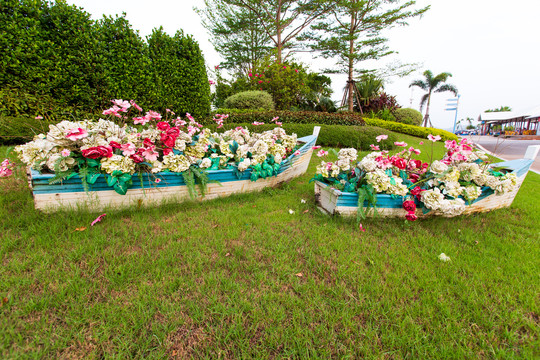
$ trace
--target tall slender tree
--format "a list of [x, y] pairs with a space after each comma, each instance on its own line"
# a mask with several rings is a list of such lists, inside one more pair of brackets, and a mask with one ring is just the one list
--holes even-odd
[[338, 0], [334, 2], [335, 6], [331, 9], [331, 16], [318, 21], [312, 28], [315, 32], [308, 35], [312, 41], [311, 48], [320, 51], [324, 58], [337, 58], [336, 68], [327, 72], [347, 74], [348, 104], [348, 110], [353, 111], [354, 104], [353, 100], [354, 78], [360, 71], [355, 70], [357, 64], [363, 61], [371, 59], [378, 59], [392, 53], [386, 44], [388, 39], [382, 36], [383, 30], [400, 25], [407, 25], [407, 20], [419, 16], [429, 9], [429, 6], [418, 9], [414, 9], [415, 1], [401, 0]]
[[[297, 51], [305, 51], [306, 49], [298, 39], [301, 34], [315, 21], [335, 7], [335, 0], [205, 0], [206, 4], [212, 6], [222, 3], [224, 11], [233, 14], [236, 12], [245, 12], [253, 15], [258, 21], [258, 25], [262, 30], [263, 34], [268, 37], [275, 50], [276, 59], [278, 63], [282, 63], [287, 56]], [[224, 41], [234, 41], [234, 39], [227, 40], [225, 37]], [[288, 53], [284, 54], [287, 49]]]
[[247, 75], [250, 70], [255, 68], [259, 65], [261, 60], [267, 57], [271, 53], [272, 45], [270, 38], [264, 29], [259, 19], [255, 13], [248, 8], [239, 7], [230, 5], [227, 0], [204, 0], [205, 8], [195, 8], [195, 11], [201, 16], [203, 26], [210, 32], [210, 40], [216, 50], [225, 59], [219, 67]]
[[444, 92], [451, 92], [455, 95], [459, 94], [457, 88], [453, 85], [446, 83], [447, 79], [452, 76], [452, 74], [445, 72], [439, 74], [433, 77], [433, 73], [430, 70], [426, 70], [423, 74], [424, 76], [424, 80], [416, 80], [412, 82], [409, 86], [410, 87], [416, 86], [427, 92], [422, 98], [420, 104], [420, 112], [427, 103], [426, 112], [424, 117], [423, 126], [427, 128], [428, 122], [431, 126], [431, 121], [429, 116], [430, 104], [431, 96], [433, 92], [437, 93]]

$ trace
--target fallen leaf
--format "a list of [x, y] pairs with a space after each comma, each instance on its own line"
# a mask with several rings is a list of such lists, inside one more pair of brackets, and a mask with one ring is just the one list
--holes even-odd
[[309, 212], [309, 209], [306, 210], [302, 212], [305, 214]]
[[86, 227], [79, 227], [81, 228], [76, 228], [75, 231], [83, 231], [87, 229]]
[[216, 228], [220, 225], [216, 224], [212, 226], [212, 228]]
[[2, 300], [2, 305], [7, 303], [8, 302], [8, 298], [6, 297], [5, 296]]
[[172, 356], [176, 356], [177, 355], [177, 351], [175, 350], [173, 350], [172, 355]]
[[298, 273], [294, 275], [298, 277], [303, 277], [303, 274], [302, 273]]
[[226, 257], [230, 256], [230, 253], [226, 253], [225, 255]]

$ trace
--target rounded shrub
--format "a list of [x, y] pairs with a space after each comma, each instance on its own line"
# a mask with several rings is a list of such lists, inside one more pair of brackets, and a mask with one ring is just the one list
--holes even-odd
[[245, 91], [233, 95], [224, 100], [224, 108], [239, 109], [255, 109], [274, 110], [275, 106], [274, 102], [271, 95], [265, 91]]
[[400, 108], [395, 110], [394, 115], [395, 119], [394, 121], [406, 124], [421, 126], [423, 119], [422, 114], [418, 111], [414, 109], [410, 108]]

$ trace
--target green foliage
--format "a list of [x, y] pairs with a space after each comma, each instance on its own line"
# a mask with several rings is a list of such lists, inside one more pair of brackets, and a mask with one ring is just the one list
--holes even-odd
[[245, 91], [233, 95], [224, 100], [224, 105], [226, 108], [241, 109], [253, 109], [274, 110], [275, 105], [271, 95], [265, 91]]
[[34, 136], [41, 133], [46, 133], [49, 129], [49, 125], [57, 123], [55, 121], [49, 121], [47, 118], [39, 120], [23, 116], [0, 116], [0, 145], [22, 144], [26, 142], [31, 141]]
[[219, 108], [211, 111], [211, 114], [247, 114], [252, 113], [265, 112], [265, 109], [260, 108], [258, 109], [244, 109], [224, 108]]
[[485, 110], [486, 113], [491, 112], [503, 112], [512, 111], [512, 108], [508, 106], [502, 106], [498, 108]]
[[418, 126], [422, 125], [423, 116], [420, 112], [414, 109], [410, 108], [398, 108], [394, 112], [395, 121], [401, 123], [414, 125]]
[[159, 110], [174, 108], [181, 112], [204, 115], [209, 111], [210, 91], [204, 61], [197, 43], [190, 37], [178, 32], [173, 38], [156, 29], [146, 44], [131, 27], [125, 17], [105, 18], [97, 22], [90, 19], [90, 14], [62, 0], [53, 3], [44, 0], [26, 1], [7, 0], [0, 5], [0, 26], [2, 33], [0, 44], [4, 51], [0, 52], [0, 114], [14, 116], [23, 114], [30, 115], [54, 116], [65, 111], [75, 114], [98, 112], [110, 104], [109, 100], [113, 98], [135, 99], [145, 107]]
[[395, 118], [393, 113], [388, 109], [383, 109], [377, 112], [370, 111], [369, 113], [364, 113], [365, 117], [373, 119], [379, 119], [389, 121], [395, 121]]
[[[394, 149], [394, 142], [398, 141], [395, 134], [383, 128], [372, 126], [348, 126], [336, 125], [312, 124], [301, 124], [285, 123], [281, 126], [289, 133], [295, 133], [300, 137], [312, 135], [314, 126], [321, 126], [321, 130], [317, 142], [318, 145], [329, 147], [352, 147], [361, 150], [370, 150], [370, 144], [377, 144], [376, 137], [382, 134], [388, 135], [388, 139], [380, 142], [381, 149]], [[217, 130], [216, 125], [207, 126], [215, 131], [222, 132], [241, 126], [248, 129], [252, 132], [260, 132], [273, 129], [277, 126], [273, 124], [268, 124], [256, 126], [249, 123], [227, 123], [221, 128]]]
[[163, 111], [167, 108], [173, 109], [180, 114], [188, 112], [195, 116], [208, 114], [210, 109], [210, 88], [206, 71], [204, 59], [197, 42], [189, 35], [184, 35], [182, 31], [178, 31], [173, 37], [168, 35], [160, 28], [153, 31], [151, 35], [147, 38], [153, 76], [151, 93], [157, 109]]
[[[285, 124], [295, 123], [302, 124], [314, 124], [337, 125], [353, 125], [360, 126], [364, 125], [364, 120], [358, 114], [352, 113], [333, 113], [302, 111], [271, 111], [269, 112], [233, 113], [231, 113], [226, 123], [232, 122], [237, 123], [247, 123], [260, 122], [269, 123], [273, 117], [279, 117], [279, 121]], [[207, 119], [201, 121], [206, 124], [212, 124], [214, 121]]]
[[418, 126], [405, 124], [401, 123], [388, 121], [377, 119], [365, 119], [366, 125], [376, 126], [390, 130], [395, 132], [412, 135], [417, 137], [426, 138], [428, 134], [436, 135], [440, 135], [443, 140], [458, 140], [458, 137], [456, 135], [444, 130], [439, 129], [422, 127]]

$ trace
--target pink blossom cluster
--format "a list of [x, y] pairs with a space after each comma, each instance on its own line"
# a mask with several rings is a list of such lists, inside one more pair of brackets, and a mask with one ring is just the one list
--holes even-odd
[[223, 127], [224, 123], [223, 125], [224, 121], [230, 116], [227, 114], [215, 114], [213, 119], [214, 120], [218, 126], [216, 127], [219, 128]]
[[6, 177], [11, 176], [13, 172], [14, 164], [7, 159], [4, 159], [0, 165], [0, 177]]
[[467, 161], [469, 157], [473, 152], [473, 148], [471, 143], [465, 138], [462, 138], [458, 144], [455, 140], [449, 140], [445, 141], [445, 148], [448, 150], [445, 156], [441, 161], [448, 165], [455, 163]]

